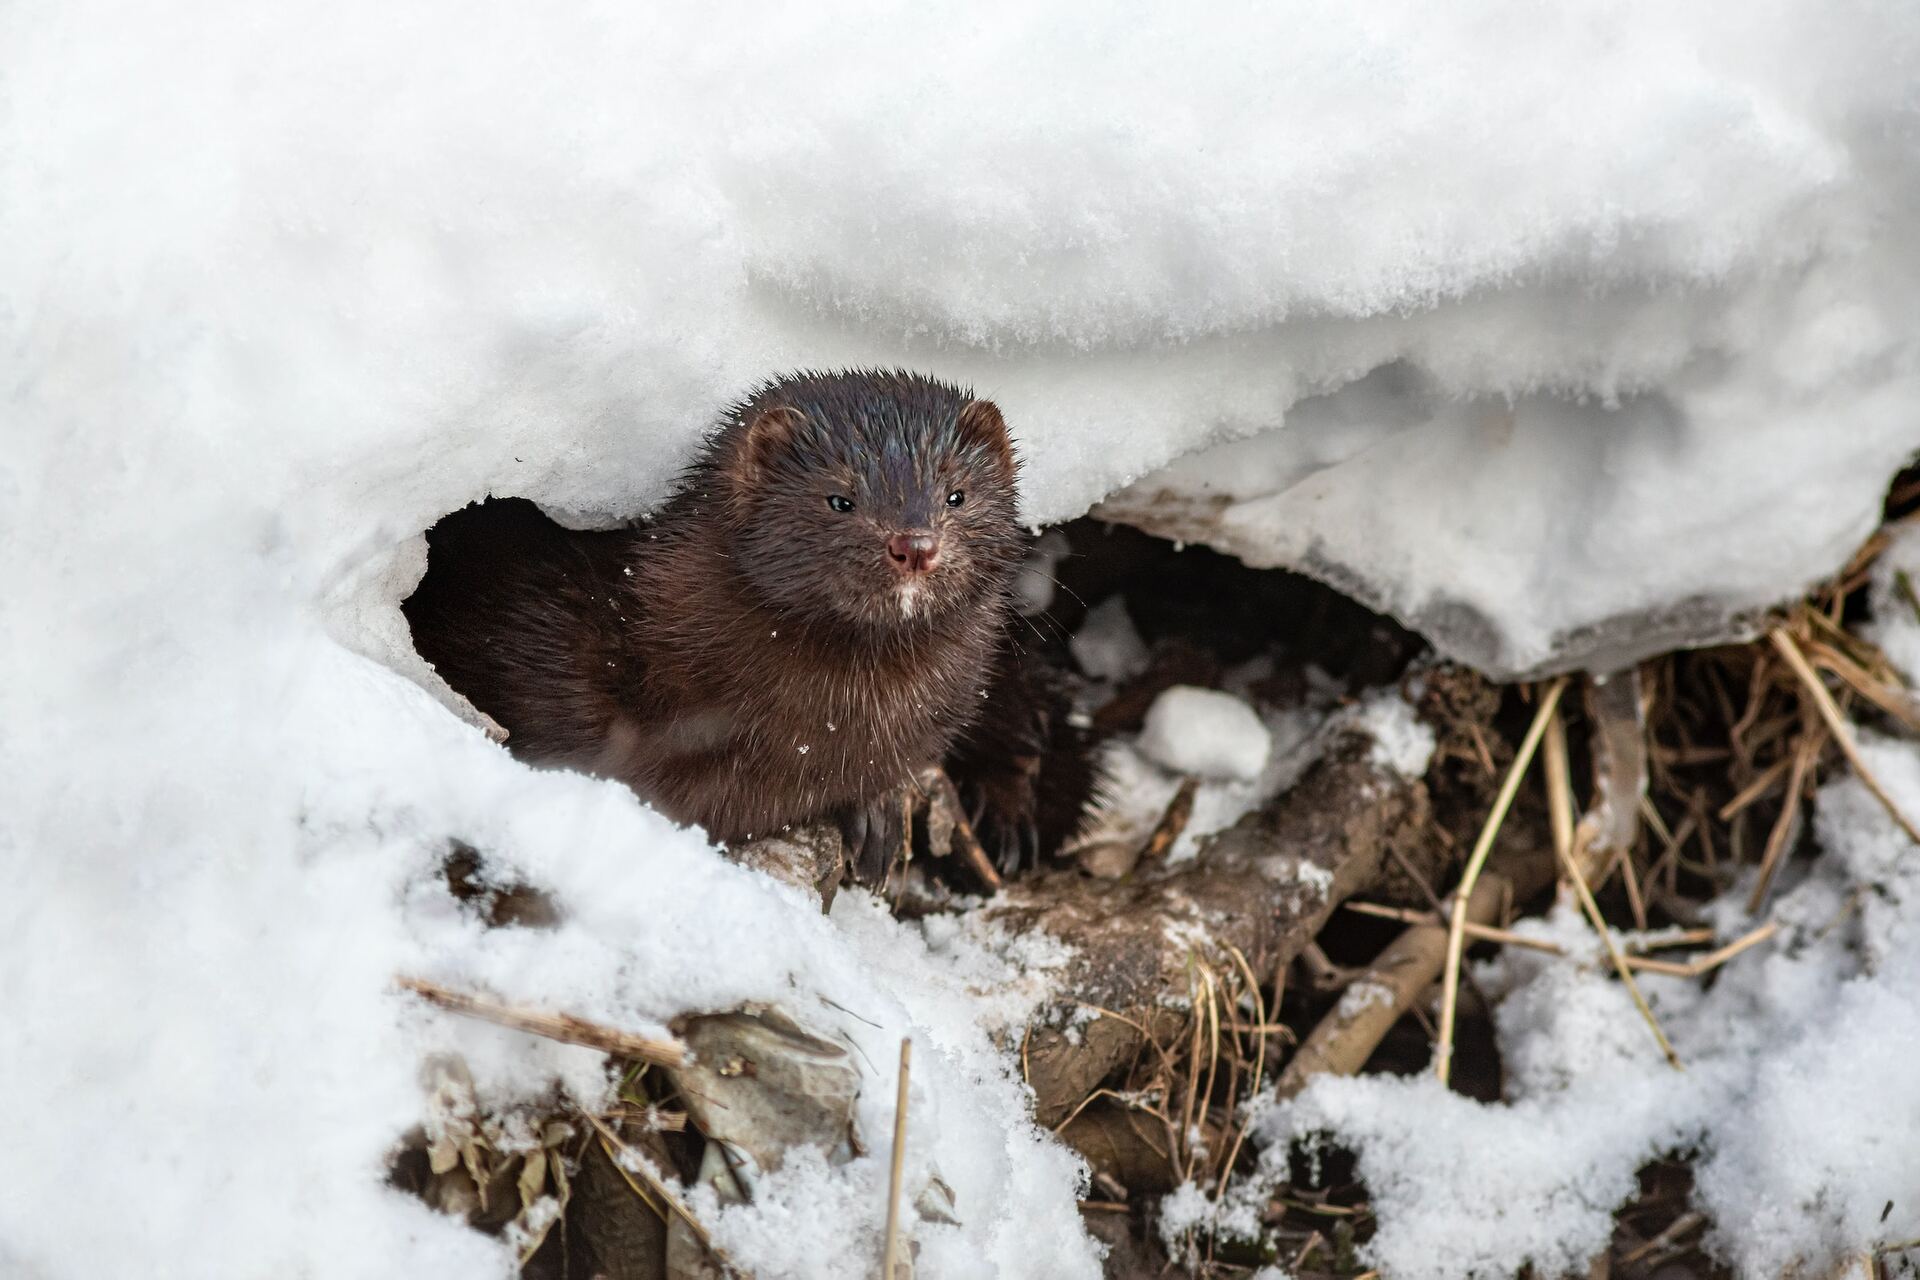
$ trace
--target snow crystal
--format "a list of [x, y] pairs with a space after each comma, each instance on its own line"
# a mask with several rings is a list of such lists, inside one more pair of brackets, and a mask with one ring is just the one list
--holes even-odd
[[1339, 1017], [1346, 1019], [1354, 1018], [1371, 1007], [1391, 1004], [1394, 999], [1394, 990], [1385, 984], [1373, 981], [1353, 981], [1342, 994], [1337, 1007]]
[[1220, 1238], [1251, 1240], [1259, 1238], [1261, 1228], [1260, 1207], [1235, 1197], [1215, 1202], [1209, 1192], [1187, 1179], [1161, 1199], [1157, 1209], [1157, 1233], [1170, 1255], [1176, 1259], [1185, 1255], [1187, 1238], [1194, 1233], [1216, 1233]]
[[1273, 739], [1258, 715], [1245, 701], [1223, 692], [1190, 686], [1173, 686], [1160, 694], [1149, 709], [1136, 745], [1143, 754], [1171, 771], [1205, 778], [1251, 780], [1258, 776], [1269, 759]]
[[1263, 869], [1270, 876], [1283, 872], [1318, 893], [1324, 894], [1331, 890], [1335, 878], [1332, 870], [1306, 859], [1286, 857], [1276, 857], [1262, 862]]

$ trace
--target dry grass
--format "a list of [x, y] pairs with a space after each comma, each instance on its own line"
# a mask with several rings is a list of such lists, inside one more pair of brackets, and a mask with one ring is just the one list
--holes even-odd
[[1561, 676], [1548, 686], [1471, 853], [1452, 900], [1447, 955], [1442, 977], [1443, 987], [1439, 1029], [1434, 1057], [1434, 1072], [1443, 1083], [1450, 1079], [1461, 961], [1463, 955], [1468, 902], [1525, 773], [1553, 715], [1568, 680]]
[[[1516, 932], [1467, 909], [1493, 846], [1513, 816], [1522, 780], [1537, 752], [1546, 762], [1545, 814], [1533, 809], [1527, 821], [1545, 823], [1568, 890], [1603, 943], [1611, 965], [1668, 1061], [1679, 1068], [1678, 1058], [1634, 977], [1640, 972], [1699, 982], [1781, 935], [1779, 923], [1764, 919], [1731, 940], [1697, 926], [1699, 908], [1742, 876], [1751, 876], [1749, 907], [1758, 915], [1795, 851], [1808, 799], [1842, 761], [1910, 838], [1920, 844], [1920, 825], [1900, 810], [1857, 747], [1856, 721], [1867, 718], [1896, 735], [1920, 736], [1920, 704], [1882, 652], [1848, 627], [1871, 564], [1887, 542], [1876, 535], [1835, 579], [1750, 644], [1668, 656], [1647, 664], [1646, 791], [1620, 798], [1640, 827], [1620, 848], [1598, 850], [1599, 810], [1614, 779], [1596, 778], [1593, 809], [1584, 820], [1567, 735], [1570, 720], [1564, 680], [1537, 687], [1529, 724], [1484, 818], [1458, 884], [1439, 911], [1352, 900], [1347, 912], [1407, 926], [1381, 957], [1398, 966], [1410, 942], [1446, 931], [1433, 1070], [1445, 1080], [1453, 1063], [1462, 952], [1468, 942], [1560, 953], [1559, 945]], [[1711, 1272], [1698, 1251], [1704, 1221], [1684, 1197], [1644, 1201], [1632, 1232], [1624, 1224], [1610, 1259], [1615, 1273], [1636, 1274], [1690, 1256]], [[1357, 1071], [1385, 1034], [1382, 1026], [1348, 1027], [1335, 1002], [1280, 1078], [1283, 1098], [1324, 1070]], [[1297, 1271], [1311, 1254], [1325, 1268], [1333, 1255], [1322, 1232], [1309, 1231], [1293, 1257]], [[1389, 1019], [1418, 1014], [1417, 993], [1396, 993]], [[1337, 985], [1370, 972], [1330, 965], [1327, 980]], [[1476, 732], [1483, 770], [1493, 776], [1493, 752]], [[1920, 596], [1909, 587], [1899, 596], [1920, 620]], [[1661, 931], [1643, 940], [1617, 932], [1625, 927], [1644, 932], [1658, 925]], [[1334, 1265], [1322, 1274], [1354, 1275], [1358, 1268]], [[1224, 1189], [1235, 1170], [1229, 1166], [1213, 1185]], [[1299, 1219], [1301, 1202], [1277, 1210]]]

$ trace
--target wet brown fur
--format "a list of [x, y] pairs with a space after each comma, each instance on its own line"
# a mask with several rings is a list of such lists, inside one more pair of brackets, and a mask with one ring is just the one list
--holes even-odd
[[[728, 414], [661, 513], [631, 530], [567, 532], [524, 501], [494, 501], [448, 516], [429, 536], [429, 572], [404, 607], [419, 650], [453, 686], [509, 731], [508, 748], [527, 760], [571, 767], [622, 780], [668, 815], [729, 841], [880, 803], [918, 768], [942, 760], [981, 705], [1009, 614], [1008, 589], [1025, 545], [1015, 514], [1017, 463], [998, 409], [952, 386], [906, 372], [801, 373], [765, 386]], [[937, 532], [941, 558], [906, 608], [885, 548], [888, 535], [910, 529]], [[829, 507], [830, 494], [852, 501], [851, 514]]]

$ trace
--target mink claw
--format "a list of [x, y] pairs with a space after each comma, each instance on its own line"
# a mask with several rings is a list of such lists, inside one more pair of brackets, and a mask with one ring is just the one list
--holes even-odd
[[913, 802], [910, 788], [899, 788], [867, 801], [847, 806], [838, 817], [847, 852], [848, 868], [853, 881], [875, 890], [883, 889], [893, 877], [896, 868], [903, 868], [911, 855], [910, 839]]

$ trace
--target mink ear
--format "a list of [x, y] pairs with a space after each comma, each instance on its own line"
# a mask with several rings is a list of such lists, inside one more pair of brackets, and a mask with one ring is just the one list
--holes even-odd
[[1012, 445], [1005, 421], [998, 407], [989, 400], [975, 399], [968, 402], [960, 411], [957, 421], [957, 431], [961, 441], [985, 447], [1011, 474], [1015, 467]]
[[771, 465], [776, 458], [791, 445], [797, 430], [805, 421], [804, 413], [790, 406], [775, 405], [759, 411], [747, 424], [740, 454], [744, 470], [750, 474], [755, 474]]

